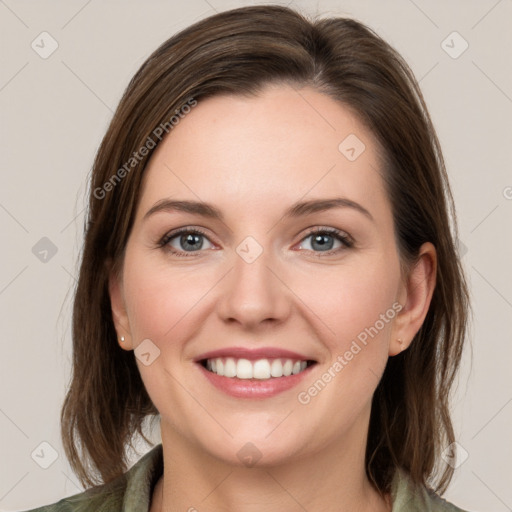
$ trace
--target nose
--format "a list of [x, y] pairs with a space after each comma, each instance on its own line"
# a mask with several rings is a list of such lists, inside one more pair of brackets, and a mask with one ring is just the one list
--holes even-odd
[[218, 314], [224, 322], [237, 323], [244, 328], [253, 330], [268, 324], [280, 324], [289, 316], [291, 308], [291, 292], [284, 279], [279, 274], [275, 260], [271, 255], [269, 250], [265, 250], [255, 261], [249, 262], [235, 252], [234, 257], [233, 268], [222, 282], [222, 288], [218, 305]]

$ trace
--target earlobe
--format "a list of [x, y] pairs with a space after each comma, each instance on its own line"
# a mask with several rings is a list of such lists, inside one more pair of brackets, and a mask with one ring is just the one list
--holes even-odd
[[436, 283], [437, 261], [437, 257], [435, 248], [432, 243], [426, 242], [421, 246], [417, 261], [410, 271], [405, 285], [403, 307], [396, 318], [393, 330], [393, 336], [389, 348], [389, 355], [393, 356], [398, 354], [409, 347], [416, 334], [420, 329], [428, 312]]
[[124, 301], [124, 297], [122, 288], [121, 277], [114, 272], [111, 272], [109, 278], [109, 294], [110, 298], [112, 315], [114, 324], [117, 333], [119, 346], [126, 350], [133, 350], [131, 340], [128, 317]]

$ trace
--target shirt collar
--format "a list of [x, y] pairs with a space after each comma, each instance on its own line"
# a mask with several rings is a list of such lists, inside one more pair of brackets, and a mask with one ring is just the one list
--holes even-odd
[[162, 444], [160, 443], [143, 456], [127, 473], [126, 490], [123, 502], [122, 512], [148, 512], [151, 501], [153, 489], [156, 483], [163, 473], [163, 453]]

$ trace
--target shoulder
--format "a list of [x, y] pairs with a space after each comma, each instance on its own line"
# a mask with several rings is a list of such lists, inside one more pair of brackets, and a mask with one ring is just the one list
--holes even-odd
[[154, 485], [163, 471], [163, 464], [162, 445], [159, 444], [147, 453], [127, 472], [109, 483], [92, 488], [80, 493], [65, 498], [55, 503], [23, 512], [122, 512], [127, 505], [131, 511], [148, 511]]
[[64, 498], [55, 503], [24, 512], [87, 512], [91, 511], [104, 512], [116, 512], [122, 510], [122, 505], [126, 489], [126, 474], [121, 477], [107, 484], [92, 488], [78, 494]]
[[415, 486], [406, 472], [402, 470], [398, 470], [393, 481], [392, 488], [392, 499], [393, 505], [392, 512], [470, 512], [460, 508], [441, 497], [433, 491], [424, 487]]
[[91, 493], [90, 490], [63, 499], [54, 504], [48, 505], [27, 511], [25, 512], [87, 512], [91, 511], [106, 512], [114, 512], [121, 511], [124, 493], [121, 489], [113, 489], [111, 485], [107, 484], [96, 488], [96, 493]]

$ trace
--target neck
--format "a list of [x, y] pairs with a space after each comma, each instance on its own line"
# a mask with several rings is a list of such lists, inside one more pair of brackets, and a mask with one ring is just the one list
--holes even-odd
[[173, 512], [178, 511], [201, 512], [211, 511], [264, 512], [290, 511], [357, 512], [391, 512], [390, 496], [381, 497], [367, 479], [364, 467], [364, 458], [366, 443], [366, 431], [357, 425], [344, 441], [335, 446], [329, 444], [307, 457], [291, 460], [280, 465], [245, 467], [236, 466], [207, 456], [193, 448], [166, 425], [162, 423], [162, 439], [164, 459], [164, 474], [155, 487], [150, 512]]

